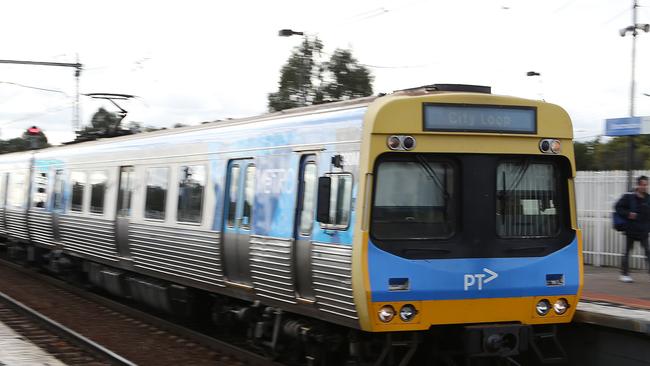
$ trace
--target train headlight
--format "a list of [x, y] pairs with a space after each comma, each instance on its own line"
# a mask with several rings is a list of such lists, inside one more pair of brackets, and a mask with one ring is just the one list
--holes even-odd
[[539, 148], [542, 153], [555, 154], [556, 154], [560, 153], [561, 149], [561, 144], [559, 140], [555, 139], [542, 139], [539, 143]]
[[400, 149], [401, 145], [401, 141], [399, 137], [394, 135], [388, 138], [387, 143], [388, 147], [392, 150], [396, 150]]
[[405, 150], [411, 150], [415, 147], [416, 143], [415, 138], [414, 138], [411, 136], [405, 136], [402, 141], [403, 146]]
[[569, 304], [567, 300], [563, 298], [561, 298], [554, 302], [553, 308], [556, 314], [561, 315], [565, 313], [568, 309], [569, 308]]
[[385, 305], [379, 310], [378, 315], [379, 319], [383, 322], [387, 323], [391, 321], [394, 318], [395, 314], [395, 309], [390, 305]]
[[406, 322], [410, 321], [414, 318], [417, 313], [417, 311], [414, 306], [410, 304], [405, 304], [407, 305], [402, 306], [399, 313], [399, 316], [402, 321]]
[[549, 301], [545, 299], [541, 299], [537, 304], [536, 307], [536, 311], [538, 315], [544, 316], [550, 311], [551, 307], [551, 305]]
[[561, 149], [561, 145], [559, 140], [552, 140], [551, 143], [551, 147], [550, 145], [551, 152], [555, 153], [556, 154], [560, 153]]

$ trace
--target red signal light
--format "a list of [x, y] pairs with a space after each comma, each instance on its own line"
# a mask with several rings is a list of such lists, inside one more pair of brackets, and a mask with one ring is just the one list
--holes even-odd
[[36, 126], [31, 126], [33, 127], [28, 128], [27, 132], [31, 135], [38, 135], [41, 131], [41, 129]]

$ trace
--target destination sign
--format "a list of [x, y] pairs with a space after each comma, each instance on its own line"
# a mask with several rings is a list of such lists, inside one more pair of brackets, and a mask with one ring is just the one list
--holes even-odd
[[424, 103], [424, 130], [433, 131], [465, 131], [484, 132], [507, 133], [536, 133], [536, 109], [532, 107], [522, 107], [484, 106], [460, 104], [434, 104]]

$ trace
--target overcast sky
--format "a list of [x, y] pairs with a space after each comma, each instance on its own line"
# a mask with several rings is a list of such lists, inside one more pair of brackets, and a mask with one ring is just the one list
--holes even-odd
[[[413, 0], [245, 1], [65, 1], [20, 1], [4, 2], [2, 8], [0, 59], [62, 62], [83, 64], [80, 86], [81, 93], [111, 92], [135, 95], [139, 98], [121, 104], [130, 112], [126, 120], [161, 127], [261, 114], [267, 110], [267, 94], [276, 91], [280, 69], [300, 37], [278, 38], [278, 29], [289, 28], [318, 36], [324, 43], [326, 56], [336, 48], [350, 48], [357, 59], [372, 70], [375, 93], [435, 83], [461, 83], [493, 86], [493, 93], [543, 99], [563, 106], [573, 118], [575, 136], [584, 139], [603, 133], [603, 119], [629, 116], [632, 37], [620, 37], [618, 30], [632, 24], [632, 0], [469, 0], [461, 1]], [[54, 144], [73, 139], [74, 69], [67, 68], [0, 64], [0, 139], [16, 137], [30, 125], [41, 126]], [[650, 33], [637, 36], [637, 79], [636, 115], [650, 116], [650, 81]], [[88, 124], [93, 113], [101, 106], [113, 111], [111, 104], [81, 96], [81, 123]], [[650, 23], [650, 0], [639, 0], [638, 23]], [[526, 77], [526, 71], [538, 71], [542, 76]]]

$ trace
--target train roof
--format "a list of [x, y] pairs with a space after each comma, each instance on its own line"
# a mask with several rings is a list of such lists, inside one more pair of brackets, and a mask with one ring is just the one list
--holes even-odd
[[[386, 102], [393, 99], [402, 99], [406, 97], [422, 96], [431, 94], [466, 93], [491, 95], [490, 87], [452, 84], [435, 84], [399, 90], [387, 95], [384, 94], [316, 105], [295, 108], [248, 117], [224, 120], [211, 121], [198, 125], [140, 133], [118, 137], [102, 138], [91, 141], [72, 144], [61, 145], [33, 151], [2, 154], [4, 160], [14, 159], [18, 160], [25, 159], [32, 154], [47, 153], [69, 149], [86, 148], [100, 145], [167, 136], [172, 136], [204, 130], [209, 130], [239, 125], [243, 126], [254, 123], [285, 118], [341, 111], [350, 109], [366, 107], [376, 100], [386, 98]], [[525, 100], [525, 99], [509, 97], [509, 98]]]

